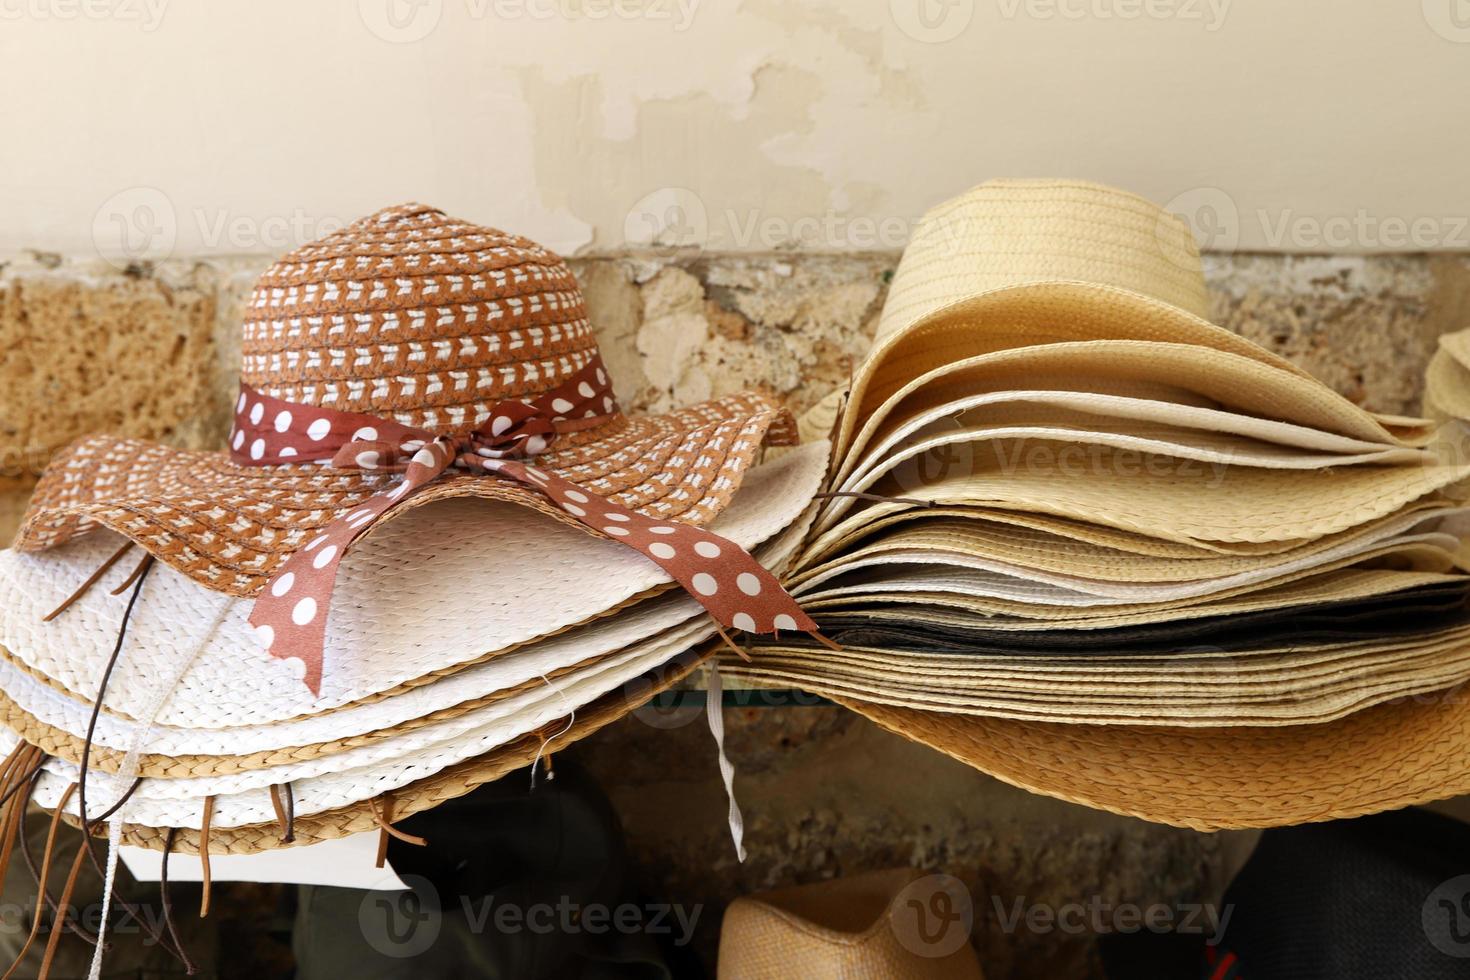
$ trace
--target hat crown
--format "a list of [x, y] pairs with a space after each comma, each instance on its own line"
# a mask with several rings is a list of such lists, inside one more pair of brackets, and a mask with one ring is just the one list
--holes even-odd
[[580, 287], [562, 257], [521, 236], [451, 218], [437, 208], [413, 202], [380, 210], [282, 257], [259, 277], [242, 324], [242, 382], [286, 401], [383, 416], [437, 433], [462, 432], [482, 422], [495, 404], [509, 397], [533, 397], [554, 388], [597, 355]]
[[1076, 281], [1113, 286], [1148, 296], [1205, 317], [1208, 303], [1198, 248], [1187, 222], [1141, 197], [1104, 185], [1084, 181], [1003, 179], [988, 181], [928, 211], [919, 222], [894, 275], [878, 329], [877, 340], [896, 333], [937, 310], [981, 292], [1039, 282]]

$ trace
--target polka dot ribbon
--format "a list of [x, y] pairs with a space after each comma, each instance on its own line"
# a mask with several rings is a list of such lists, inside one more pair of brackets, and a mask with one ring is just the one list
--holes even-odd
[[453, 467], [527, 485], [591, 530], [632, 547], [663, 568], [724, 627], [765, 634], [785, 630], [816, 633], [817, 627], [773, 576], [740, 546], [706, 530], [676, 521], [651, 519], [525, 461], [545, 451], [557, 435], [606, 421], [616, 409], [605, 370], [596, 358], [557, 389], [527, 401], [507, 400], [496, 405], [482, 425], [461, 437], [440, 436], [384, 418], [286, 402], [242, 386], [230, 443], [233, 461], [246, 466], [321, 461], [335, 467], [401, 473], [402, 480], [331, 522], [279, 567], [255, 602], [250, 621], [273, 656], [303, 660], [305, 682], [314, 693], [320, 692], [326, 622], [339, 565], [348, 547], [388, 511]]

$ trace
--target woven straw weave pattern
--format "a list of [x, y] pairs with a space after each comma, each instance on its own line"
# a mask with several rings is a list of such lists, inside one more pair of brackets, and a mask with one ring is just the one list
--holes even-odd
[[[598, 356], [579, 286], [563, 259], [524, 238], [450, 218], [434, 208], [413, 204], [383, 210], [284, 257], [263, 274], [247, 306], [242, 332], [242, 382], [293, 404], [383, 416], [440, 434], [461, 434], [484, 422], [504, 399], [533, 397], [554, 388]], [[237, 466], [221, 453], [184, 452], [133, 440], [90, 437], [63, 450], [39, 482], [16, 542], [18, 550], [46, 550], [99, 526], [113, 528], [210, 590], [251, 597], [311, 534], [383, 488], [386, 477], [314, 466]], [[604, 423], [559, 436], [538, 465], [647, 516], [705, 525], [726, 506], [763, 445], [795, 442], [795, 422], [769, 395], [751, 391], [663, 415], [630, 419], [614, 411]], [[392, 513], [450, 496], [469, 495], [519, 502], [574, 526], [578, 524], [535, 492], [501, 480], [451, 473]]]
[[[569, 731], [561, 718], [511, 742], [392, 792], [391, 800], [393, 819], [400, 819], [471, 792], [475, 788], [524, 767], [545, 750], [547, 740], [555, 736], [554, 748], [563, 749], [624, 716], [630, 705], [622, 692], [608, 695], [579, 711]], [[290, 845], [282, 844], [282, 828], [274, 821], [230, 828], [215, 828], [210, 835], [210, 853], [248, 854], [287, 846], [301, 846], [379, 828], [371, 804], [365, 800], [315, 814], [298, 816], [293, 825], [295, 837]], [[638, 690], [650, 698], [683, 680], [712, 654], [708, 650], [699, 654], [688, 654], [647, 675]], [[127, 824], [122, 843], [162, 850], [168, 828]], [[199, 831], [185, 828], [179, 830], [173, 848], [179, 853], [199, 854]], [[75, 816], [66, 813], [63, 818], [74, 827], [77, 823]]]

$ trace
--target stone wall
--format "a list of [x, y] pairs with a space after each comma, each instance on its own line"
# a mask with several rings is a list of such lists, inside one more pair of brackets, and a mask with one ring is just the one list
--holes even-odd
[[[1004, 932], [995, 908], [1075, 901], [1165, 903], [1211, 900], [1251, 841], [1249, 834], [1202, 835], [1095, 812], [1013, 789], [829, 706], [731, 709], [729, 748], [749, 829], [750, 859], [742, 866], [733, 859], [711, 741], [702, 723], [675, 726], [631, 716], [578, 749], [619, 807], [646, 892], [706, 906], [696, 943], [706, 956], [714, 949], [722, 903], [743, 891], [906, 863], [950, 871], [966, 881], [977, 903], [977, 943], [991, 977], [1086, 976], [1097, 968], [1091, 934]], [[179, 262], [122, 271], [31, 254], [0, 266], [0, 536], [12, 534], [35, 476], [52, 451], [78, 435], [102, 429], [194, 447], [221, 446], [233, 390], [240, 306], [264, 258]], [[896, 255], [646, 255], [581, 258], [572, 263], [584, 286], [620, 398], [633, 411], [660, 410], [754, 385], [769, 386], [800, 412], [844, 380], [872, 334]], [[1218, 255], [1206, 258], [1216, 320], [1304, 365], [1353, 400], [1381, 412], [1415, 412], [1422, 371], [1438, 334], [1470, 325], [1470, 259], [1449, 256], [1349, 257]]]

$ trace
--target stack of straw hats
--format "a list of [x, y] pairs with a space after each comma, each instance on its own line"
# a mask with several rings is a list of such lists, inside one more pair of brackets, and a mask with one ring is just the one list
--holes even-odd
[[[1208, 321], [1200, 260], [1185, 223], [1131, 194], [1076, 181], [991, 181], [925, 215], [895, 274], [872, 354], [862, 363], [835, 427], [830, 490], [787, 583], [840, 652], [791, 636], [756, 640], [752, 661], [728, 666], [752, 683], [798, 687], [832, 697], [886, 726], [1024, 787], [1113, 810], [1200, 828], [1270, 825], [1359, 813], [1453, 794], [1470, 788], [1462, 763], [1470, 719], [1458, 686], [1470, 678], [1470, 633], [1459, 486], [1470, 470], [1438, 450], [1433, 423], [1366, 412], [1283, 359]], [[1448, 337], [1440, 373], [1470, 372]]]
[[[762, 444], [792, 442], [794, 421], [763, 393], [739, 394], [665, 416], [628, 418], [615, 408], [577, 283], [561, 259], [530, 241], [413, 205], [386, 209], [285, 257], [262, 276], [243, 328], [244, 378], [230, 451], [186, 452], [107, 436], [86, 439], [63, 452], [43, 477], [14, 549], [0, 552], [0, 695], [8, 832], [26, 797], [115, 841], [178, 852], [246, 853], [377, 829], [535, 761], [633, 710], [700, 664], [716, 631], [793, 626], [761, 603], [784, 596], [774, 576], [800, 545], [827, 465], [827, 444], [800, 445], [761, 465]], [[261, 615], [268, 599], [283, 601], [283, 619]], [[270, 645], [297, 629], [290, 655]], [[314, 655], [308, 649], [312, 626], [324, 626]]]

